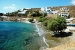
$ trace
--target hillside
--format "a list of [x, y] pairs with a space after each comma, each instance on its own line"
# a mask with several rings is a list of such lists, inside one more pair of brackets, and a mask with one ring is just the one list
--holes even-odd
[[[61, 10], [59, 9], [65, 7], [69, 9], [70, 18], [71, 17], [75, 17], [75, 6], [60, 6], [56, 7], [48, 7], [52, 10]], [[26, 9], [28, 10], [25, 15], [21, 15], [21, 16], [30, 17], [33, 12], [34, 14], [34, 11], [38, 11], [41, 12], [41, 8], [32, 8], [30, 9]], [[14, 16], [15, 15], [16, 16], [19, 11], [20, 10], [16, 10], [16, 11], [11, 13], [7, 13], [4, 15], [10, 16]], [[24, 9], [25, 9], [25, 8], [24, 7]]]
[[61, 10], [59, 9], [65, 7], [69, 9], [70, 18], [71, 17], [75, 17], [75, 6], [60, 6], [58, 7], [49, 7], [52, 9], [57, 10]]
[[[65, 7], [69, 9], [70, 18], [71, 17], [75, 17], [75, 6], [59, 6], [57, 7], [48, 7], [51, 8], [53, 10], [61, 10], [59, 9]], [[29, 11], [33, 12], [34, 11], [40, 11], [41, 8], [31, 8]]]

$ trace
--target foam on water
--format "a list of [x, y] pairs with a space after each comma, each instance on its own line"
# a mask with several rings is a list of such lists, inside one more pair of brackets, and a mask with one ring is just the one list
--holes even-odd
[[41, 35], [41, 33], [37, 25], [36, 24], [37, 31], [39, 35], [40, 37]]
[[43, 37], [43, 40], [47, 47], [49, 47], [49, 46], [46, 41], [45, 37]]
[[[44, 44], [46, 44], [39, 49], [42, 50], [43, 48], [48, 48], [50, 46], [47, 44], [45, 37], [43, 36], [45, 32], [44, 31], [40, 26], [39, 27], [37, 23], [35, 24], [37, 29], [37, 32], [38, 32], [39, 36], [42, 36], [42, 39], [43, 39]], [[42, 49], [41, 49], [42, 48]]]

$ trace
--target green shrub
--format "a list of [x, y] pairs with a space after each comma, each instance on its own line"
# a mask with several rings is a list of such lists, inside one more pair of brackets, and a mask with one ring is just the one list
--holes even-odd
[[33, 18], [27, 20], [30, 22], [33, 22]]
[[47, 27], [48, 23], [48, 20], [45, 20], [43, 23], [43, 25]]
[[43, 22], [48, 19], [44, 17], [41, 17], [37, 20], [40, 22]]

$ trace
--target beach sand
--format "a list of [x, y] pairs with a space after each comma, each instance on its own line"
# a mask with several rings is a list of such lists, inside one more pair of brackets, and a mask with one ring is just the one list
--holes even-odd
[[[61, 38], [53, 38], [53, 41], [56, 39], [58, 39], [56, 41], [58, 40], [60, 44], [56, 46], [57, 45], [52, 46], [54, 47], [43, 49], [44, 50], [75, 50], [75, 32], [73, 30], [73, 35], [68, 37]], [[54, 42], [48, 42], [53, 45], [54, 43]], [[50, 36], [48, 38], [48, 34], [47, 37], [47, 38], [51, 40], [51, 38], [49, 38]], [[55, 43], [55, 45], [56, 44], [58, 43]]]
[[[53, 37], [54, 34], [53, 33], [52, 31], [48, 31], [47, 30], [43, 28], [43, 26], [40, 25], [38, 25], [40, 28], [42, 28], [41, 30], [43, 30], [43, 33], [42, 32], [40, 33], [45, 39], [44, 41], [45, 43], [48, 47], [41, 49], [41, 50], [64, 50], [65, 48], [68, 48], [68, 45], [70, 45], [69, 48], [70, 48], [71, 45], [71, 43], [74, 44], [73, 47], [74, 48], [75, 45], [74, 41], [75, 42], [74, 39], [75, 39], [75, 32], [73, 32], [73, 34], [71, 36], [67, 36], [67, 37]], [[58, 49], [55, 49], [58, 48]], [[64, 49], [61, 48], [64, 48]], [[67, 45], [67, 44], [69, 44]], [[72, 42], [73, 42], [73, 43]], [[60, 48], [60, 49], [59, 49]]]
[[[45, 45], [41, 47], [40, 50], [61, 50], [62, 48], [61, 46], [63, 46], [63, 48], [66, 48], [68, 47], [64, 47], [69, 43], [73, 43], [70, 41], [73, 41], [75, 38], [74, 39], [75, 35], [75, 34], [71, 35], [73, 36], [63, 37], [53, 37], [53, 35], [54, 35], [52, 31], [48, 31], [40, 24], [42, 23], [38, 23], [36, 20], [34, 24], [36, 26], [39, 36], [41, 36], [43, 40], [44, 44]], [[61, 49], [56, 49], [56, 48], [60, 48]], [[75, 33], [74, 31], [73, 34], [74, 33]]]

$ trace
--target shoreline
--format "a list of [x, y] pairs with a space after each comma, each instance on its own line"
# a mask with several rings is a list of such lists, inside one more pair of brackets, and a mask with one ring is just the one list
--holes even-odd
[[[44, 26], [40, 25], [42, 24], [36, 21], [35, 23], [32, 23], [24, 21], [23, 22], [31, 24], [34, 24], [38, 33], [39, 36], [41, 36], [45, 46], [40, 47], [40, 49], [38, 50], [49, 50], [54, 48], [58, 46], [61, 46], [63, 44], [68, 43], [66, 42], [71, 40], [72, 36], [71, 37], [70, 39], [70, 37], [60, 38], [52, 37], [52, 35], [50, 34], [53, 34], [42, 27]], [[74, 38], [74, 35], [73, 37]], [[62, 40], [61, 41], [61, 39], [62, 39]], [[53, 47], [52, 48], [52, 46], [53, 46]], [[74, 39], [73, 39], [73, 40], [74, 40]]]
[[[71, 36], [62, 38], [58, 37], [60, 38], [52, 37], [52, 34], [53, 36], [52, 32], [48, 31], [42, 27], [44, 26], [41, 25], [41, 23], [36, 22], [35, 25], [38, 31], [39, 36], [42, 36], [43, 40], [46, 45], [46, 47], [41, 47], [43, 48], [39, 50], [50, 50], [50, 49], [61, 45], [66, 43], [72, 39], [69, 37]], [[40, 30], [40, 28], [41, 28], [41, 29]], [[41, 31], [41, 32], [40, 33], [40, 31]], [[61, 41], [61, 39], [62, 39], [62, 40]]]
[[37, 31], [39, 35], [40, 36], [41, 36], [45, 45], [46, 46], [42, 46], [39, 50], [43, 50], [45, 48], [49, 48], [49, 46], [46, 41], [46, 38], [44, 36], [45, 32], [42, 26], [40, 25], [42, 24], [36, 21], [34, 24], [36, 27]]
[[[74, 39], [75, 33], [74, 35], [75, 32], [73, 32], [73, 35], [68, 37], [61, 38], [59, 37], [60, 38], [52, 37], [51, 33], [52, 35], [52, 32], [50, 32], [43, 28], [43, 26], [41, 25], [42, 24], [36, 21], [35, 23], [32, 23], [24, 21], [26, 23], [34, 24], [38, 33], [39, 36], [42, 37], [43, 43], [44, 41], [44, 46], [40, 47], [40, 49], [38, 50], [48, 50], [56, 48], [61, 46], [65, 44], [68, 45], [65, 43], [67, 43], [72, 40], [72, 42], [75, 38]], [[61, 39], [62, 39], [62, 40], [61, 41]]]
[[[39, 50], [42, 50], [46, 48], [49, 48], [49, 46], [46, 41], [46, 38], [44, 36], [45, 33], [43, 27], [42, 28], [41, 23], [37, 22], [35, 18], [35, 23], [32, 23], [28, 21], [20, 21], [23, 22], [30, 24], [34, 24], [36, 28], [36, 30], [38, 33], [38, 34], [42, 39], [40, 40], [43, 40], [42, 44], [43, 42], [42, 46], [42, 48], [41, 46]], [[43, 47], [43, 45], [44, 45], [44, 46]]]
[[[60, 40], [55, 38], [50, 37], [52, 36], [52, 33], [49, 31], [48, 31], [42, 27], [44, 26], [40, 25], [42, 24], [36, 21], [34, 24], [37, 30], [39, 36], [41, 36], [45, 45], [46, 46], [42, 46], [39, 50], [44, 50], [48, 48], [56, 47], [56, 46], [60, 45]], [[47, 37], [48, 37], [48, 38], [47, 39]], [[53, 39], [50, 39], [51, 38]]]

